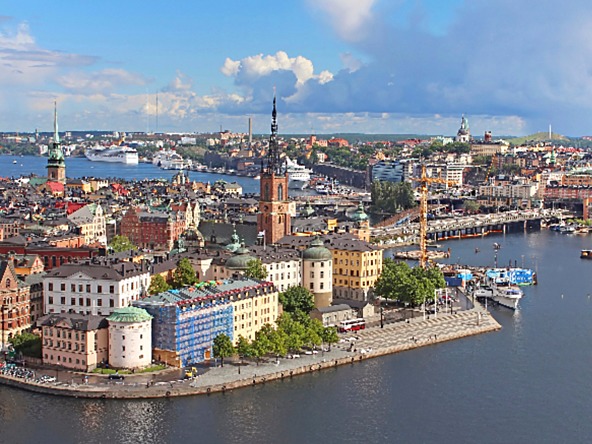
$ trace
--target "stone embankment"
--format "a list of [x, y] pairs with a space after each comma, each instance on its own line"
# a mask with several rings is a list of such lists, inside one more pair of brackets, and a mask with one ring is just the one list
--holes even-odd
[[282, 359], [265, 363], [242, 365], [228, 363], [223, 367], [213, 368], [194, 379], [181, 381], [175, 380], [157, 382], [153, 384], [142, 382], [140, 375], [128, 375], [124, 383], [70, 384], [60, 383], [42, 384], [24, 381], [18, 378], [2, 375], [0, 379], [0, 383], [11, 386], [39, 393], [84, 398], [125, 399], [139, 399], [186, 396], [222, 392], [278, 380], [289, 379], [299, 375], [363, 361], [369, 359], [483, 333], [499, 330], [501, 327], [488, 312], [478, 306], [474, 309], [450, 314], [439, 313], [435, 316], [414, 318], [407, 321], [359, 331], [345, 336], [340, 344], [327, 351], [294, 359]]

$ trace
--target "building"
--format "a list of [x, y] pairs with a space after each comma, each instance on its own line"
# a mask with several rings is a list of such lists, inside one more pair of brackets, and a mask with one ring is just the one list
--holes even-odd
[[0, 328], [1, 349], [7, 345], [9, 339], [29, 329], [31, 325], [30, 314], [30, 287], [19, 279], [13, 265], [12, 261], [2, 260], [0, 263]]
[[153, 317], [144, 310], [136, 307], [123, 307], [115, 310], [107, 319], [109, 323], [109, 365], [113, 368], [141, 368], [150, 365], [152, 361], [152, 321]]
[[53, 142], [50, 147], [49, 150], [47, 166], [47, 176], [48, 182], [56, 182], [62, 184], [62, 193], [63, 191], [63, 187], [66, 183], [66, 171], [64, 155], [60, 143], [57, 118], [57, 102], [54, 105], [54, 135]]
[[100, 204], [93, 203], [84, 206], [66, 217], [76, 226], [84, 237], [85, 245], [92, 245], [99, 244], [105, 246], [107, 245], [106, 220], [103, 209]]
[[280, 160], [280, 156], [277, 138], [277, 133], [278, 127], [276, 119], [277, 114], [276, 109], [276, 99], [274, 96], [273, 105], [271, 131], [268, 153], [266, 159], [262, 163], [262, 169], [260, 181], [260, 195], [259, 212], [257, 216], [257, 225], [259, 233], [263, 236], [263, 241], [268, 244], [273, 244], [286, 235], [291, 233], [291, 216], [289, 211], [288, 192], [288, 175]]
[[325, 245], [331, 252], [333, 256], [333, 299], [350, 299], [364, 301], [371, 299], [373, 287], [382, 270], [382, 250], [368, 242], [346, 235], [335, 237], [328, 237]]
[[148, 212], [142, 211], [138, 208], [132, 208], [125, 212], [120, 224], [121, 235], [128, 237], [133, 244], [140, 248], [144, 248], [154, 250], [164, 250], [169, 251], [174, 248], [174, 244], [185, 229], [185, 213], [181, 211], [169, 213], [161, 212]]
[[259, 329], [267, 323], [274, 324], [278, 315], [278, 294], [273, 284], [249, 279], [230, 279], [219, 283], [205, 283], [181, 290], [173, 290], [144, 298], [134, 302], [134, 306], [142, 308], [153, 316], [153, 356], [156, 360], [166, 362], [170, 365], [184, 366], [213, 358], [213, 340], [220, 334], [226, 334], [236, 345], [239, 335], [252, 340]]
[[310, 247], [302, 252], [302, 286], [310, 291], [314, 296], [315, 307], [318, 309], [330, 306], [333, 298], [333, 257], [331, 251], [325, 247], [323, 241], [317, 237], [311, 242]]
[[464, 115], [462, 115], [461, 124], [456, 136], [455, 139], [456, 142], [467, 143], [469, 143], [471, 139], [471, 135], [468, 120]]
[[108, 323], [105, 317], [101, 316], [70, 313], [54, 313], [44, 316], [39, 320], [42, 336], [42, 360], [44, 365], [56, 365], [67, 369], [88, 372], [93, 370], [101, 363], [106, 363], [108, 358]]
[[338, 326], [341, 321], [356, 318], [356, 311], [346, 304], [339, 304], [325, 307], [316, 308], [311, 311], [310, 316], [313, 319], [319, 319], [325, 327], [330, 326]]
[[77, 313], [107, 316], [111, 314], [117, 309], [130, 306], [132, 302], [145, 295], [150, 284], [150, 273], [145, 265], [131, 262], [108, 261], [95, 259], [84, 263], [65, 264], [48, 272], [44, 278], [44, 308], [46, 313]]

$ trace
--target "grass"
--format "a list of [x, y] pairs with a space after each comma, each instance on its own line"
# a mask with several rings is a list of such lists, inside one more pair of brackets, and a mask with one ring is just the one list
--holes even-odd
[[[97, 374], [113, 374], [117, 372], [120, 374], [132, 374], [132, 371], [125, 369], [121, 370], [101, 368], [96, 368], [91, 372]], [[161, 364], [157, 364], [149, 367], [143, 369], [137, 370], [133, 373], [147, 373], [156, 372], [165, 369], [167, 365]]]

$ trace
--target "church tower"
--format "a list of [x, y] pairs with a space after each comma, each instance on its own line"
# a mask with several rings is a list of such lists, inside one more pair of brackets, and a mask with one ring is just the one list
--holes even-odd
[[48, 153], [47, 174], [48, 181], [53, 182], [59, 182], [65, 185], [66, 183], [65, 161], [59, 138], [57, 116], [57, 102], [54, 102], [54, 137]]
[[276, 243], [281, 238], [291, 233], [291, 219], [288, 209], [288, 175], [285, 164], [280, 159], [277, 137], [278, 124], [277, 124], [276, 99], [274, 95], [270, 139], [268, 152], [266, 158], [262, 160], [260, 180], [260, 194], [259, 211], [257, 223], [259, 233], [264, 236], [264, 242], [270, 244]]

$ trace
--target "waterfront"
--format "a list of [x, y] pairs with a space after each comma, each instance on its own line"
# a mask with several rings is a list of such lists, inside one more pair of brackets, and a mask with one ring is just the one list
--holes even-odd
[[184, 441], [235, 442], [451, 442], [525, 442], [585, 442], [592, 433], [589, 370], [592, 359], [589, 343], [592, 315], [589, 274], [591, 262], [579, 259], [579, 250], [590, 246], [592, 238], [542, 231], [446, 242], [453, 252], [449, 261], [478, 265], [492, 265], [495, 259], [491, 243], [499, 241], [498, 261], [500, 265], [515, 261], [537, 270], [540, 285], [526, 288], [518, 312], [496, 307], [492, 312], [503, 328], [498, 332], [457, 340], [285, 380], [215, 395], [188, 398], [133, 401], [83, 400], [51, 397], [0, 387], [0, 416], [5, 441], [14, 443], [135, 442], [155, 443]]
[[[66, 175], [70, 178], [94, 177], [113, 178], [121, 178], [127, 180], [136, 180], [164, 178], [169, 179], [179, 172], [175, 170], [164, 170], [150, 163], [141, 163], [134, 165], [129, 165], [118, 163], [92, 162], [84, 157], [66, 157]], [[0, 166], [1, 176], [17, 178], [31, 174], [35, 174], [39, 176], [46, 176], [47, 157], [37, 156], [0, 156]], [[259, 181], [249, 177], [235, 176], [192, 171], [188, 171], [189, 178], [194, 181], [214, 183], [218, 180], [222, 179], [228, 182], [236, 182], [243, 187], [243, 194], [259, 193]]]

